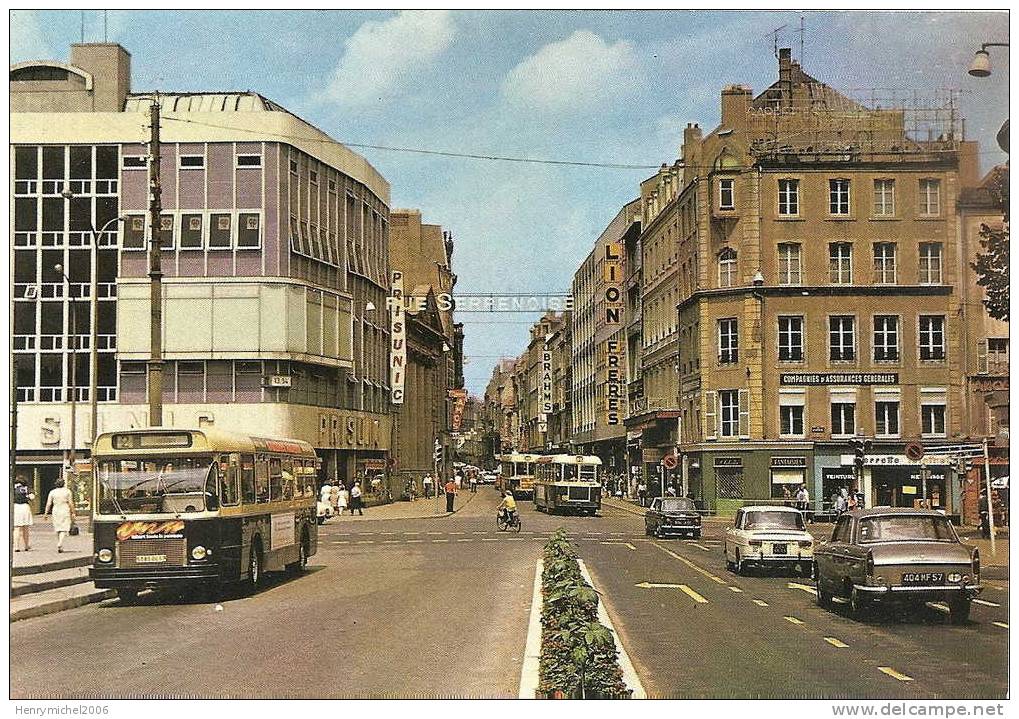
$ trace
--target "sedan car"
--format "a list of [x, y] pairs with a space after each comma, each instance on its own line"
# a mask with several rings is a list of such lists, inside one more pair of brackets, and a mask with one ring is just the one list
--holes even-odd
[[667, 497], [663, 498], [655, 498], [645, 515], [645, 529], [648, 536], [661, 537], [672, 534], [684, 534], [698, 539], [701, 535], [701, 518], [695, 507], [693, 500], [686, 498]]
[[834, 596], [848, 598], [852, 614], [859, 616], [873, 603], [894, 603], [918, 606], [931, 601], [942, 601], [948, 604], [951, 623], [964, 623], [968, 619], [971, 599], [980, 592], [980, 561], [977, 549], [962, 544], [948, 518], [939, 512], [923, 509], [877, 507], [843, 514], [837, 521], [830, 541], [823, 543], [816, 552], [817, 602], [821, 607], [830, 608]]
[[723, 547], [727, 567], [738, 574], [743, 574], [751, 567], [776, 566], [793, 569], [802, 574], [809, 574], [813, 567], [813, 537], [806, 529], [802, 511], [790, 507], [761, 505], [744, 507], [737, 511], [733, 525], [726, 530]]

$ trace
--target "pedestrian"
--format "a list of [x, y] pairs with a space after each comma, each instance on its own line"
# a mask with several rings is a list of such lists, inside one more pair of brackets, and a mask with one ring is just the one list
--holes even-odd
[[352, 517], [356, 508], [360, 516], [363, 516], [363, 510], [362, 493], [360, 481], [356, 479], [350, 491], [350, 503], [349, 507]]
[[857, 495], [851, 492], [847, 498], [846, 503], [847, 511], [853, 511], [858, 508], [858, 504]]
[[990, 539], [990, 517], [988, 509], [987, 495], [985, 490], [982, 490], [980, 494], [979, 503], [980, 528], [982, 538], [986, 539]]
[[55, 488], [48, 494], [44, 515], [51, 515], [54, 532], [57, 536], [57, 552], [62, 554], [64, 537], [70, 532], [73, 521], [73, 499], [70, 491], [65, 485], [64, 478], [58, 478], [55, 483]]
[[646, 506], [647, 488], [643, 480], [638, 483], [637, 492], [640, 507]]
[[432, 495], [433, 482], [432, 478], [430, 474], [426, 474], [422, 480], [424, 494], [425, 498], [430, 498]]
[[329, 486], [329, 497], [328, 502], [334, 508], [334, 513], [338, 514], [342, 511], [340, 507], [340, 488], [338, 480], [333, 478]]
[[456, 491], [460, 490], [462, 486], [463, 477], [462, 470], [458, 470], [455, 474], [454, 482]]
[[846, 511], [848, 505], [846, 496], [841, 493], [837, 493], [834, 498], [834, 505], [836, 517], [840, 515]]
[[470, 491], [475, 494], [477, 491], [478, 478], [476, 473], [472, 473], [469, 481], [470, 485]]
[[809, 494], [805, 485], [801, 485], [796, 495], [797, 508], [803, 511], [807, 511], [809, 504]]
[[338, 481], [338, 488], [337, 511], [340, 516], [346, 509], [349, 504], [350, 499], [350, 495], [344, 483]]
[[674, 497], [677, 495], [676, 490], [674, 486], [670, 484], [667, 489], [666, 492], [666, 496], [670, 497]]
[[322, 486], [320, 490], [320, 494], [319, 501], [326, 504], [330, 504], [331, 494], [331, 485], [327, 480]]
[[35, 497], [34, 493], [30, 492], [27, 486], [20, 480], [15, 482], [13, 492], [14, 512], [13, 523], [15, 551], [23, 551], [18, 548], [20, 539], [20, 543], [25, 552], [30, 550], [30, 528], [34, 522], [29, 504]]
[[454, 501], [457, 488], [454, 480], [450, 478], [445, 485], [446, 505], [446, 512], [451, 514], [454, 510]]

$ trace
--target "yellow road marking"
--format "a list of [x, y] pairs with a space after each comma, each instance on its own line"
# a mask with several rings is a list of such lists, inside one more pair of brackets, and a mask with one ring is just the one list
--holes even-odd
[[995, 621], [992, 624], [1001, 628], [1005, 629], [1009, 629], [1009, 625], [1007, 623]]
[[677, 587], [683, 592], [693, 599], [696, 603], [706, 603], [709, 601], [690, 587], [682, 584]]
[[785, 620], [795, 625], [803, 625], [804, 623], [803, 621], [795, 617], [791, 616], [784, 616]]
[[768, 603], [763, 600], [759, 599], [753, 599], [753, 602], [759, 606], [765, 607], [769, 606]]
[[689, 567], [719, 584], [726, 584], [725, 581], [700, 567], [691, 561], [662, 546], [659, 544], [652, 542], [653, 546], [657, 547], [662, 551], [684, 563]]
[[628, 542], [624, 544], [627, 547], [631, 550], [634, 551], [636, 551], [636, 547], [632, 544]]
[[975, 598], [971, 600], [974, 603], [986, 606], [995, 607], [1000, 607], [1001, 605], [997, 603]]
[[901, 673], [890, 667], [878, 667], [879, 671], [900, 681], [908, 682], [909, 681], [913, 681], [913, 678]]
[[729, 585], [728, 587], [732, 592], [737, 593], [742, 593], [743, 591], [741, 588]]
[[406, 540], [406, 543], [422, 543], [425, 541], [423, 540], [416, 539], [414, 540]]
[[699, 548], [703, 550], [704, 551], [711, 551], [709, 548], [700, 544], [692, 542], [690, 542], [691, 545]]
[[848, 648], [848, 645], [844, 643], [838, 639], [833, 637], [824, 637], [824, 641], [837, 648]]
[[814, 595], [816, 595], [816, 589], [810, 586], [794, 582], [790, 582], [786, 585], [790, 588], [798, 589]]

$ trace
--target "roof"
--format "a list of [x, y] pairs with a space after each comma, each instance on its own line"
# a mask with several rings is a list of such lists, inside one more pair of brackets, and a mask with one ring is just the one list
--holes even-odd
[[[270, 111], [291, 113], [282, 106], [255, 92], [219, 92], [159, 93], [161, 107], [164, 112], [190, 112], [255, 112]], [[133, 93], [128, 95], [125, 104], [125, 112], [148, 112], [151, 102], [152, 93]]]
[[740, 508], [744, 511], [775, 511], [800, 513], [801, 510], [791, 507], [783, 505], [751, 505]]
[[898, 507], [879, 506], [870, 508], [855, 510], [849, 513], [853, 518], [862, 518], [874, 516], [894, 515], [938, 516], [943, 517], [941, 513], [931, 509], [908, 508]]

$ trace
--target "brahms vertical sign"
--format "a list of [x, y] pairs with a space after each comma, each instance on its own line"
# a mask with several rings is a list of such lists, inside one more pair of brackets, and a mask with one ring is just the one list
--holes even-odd
[[406, 345], [406, 323], [405, 318], [403, 280], [402, 272], [393, 270], [389, 302], [391, 326], [390, 369], [391, 404], [402, 404], [404, 400], [407, 354]]

